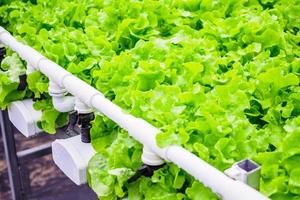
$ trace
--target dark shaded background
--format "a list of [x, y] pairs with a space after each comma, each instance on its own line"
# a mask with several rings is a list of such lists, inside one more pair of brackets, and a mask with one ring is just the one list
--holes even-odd
[[[81, 186], [77, 186], [71, 181], [57, 168], [52, 159], [52, 155], [48, 155], [43, 157], [36, 159], [28, 161], [28, 167], [30, 172], [31, 186], [32, 190], [30, 196], [30, 200], [93, 200], [97, 199], [94, 193], [87, 185]], [[8, 177], [4, 152], [4, 148], [2, 138], [2, 134], [0, 134], [0, 200], [11, 200], [10, 187]], [[28, 139], [16, 131], [15, 130], [16, 147], [18, 151], [26, 149], [41, 144], [46, 143], [55, 139], [56, 135], [41, 134], [37, 137]]]

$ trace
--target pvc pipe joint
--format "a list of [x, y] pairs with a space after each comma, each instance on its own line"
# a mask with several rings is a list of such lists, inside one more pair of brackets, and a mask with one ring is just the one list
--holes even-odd
[[55, 109], [60, 112], [69, 112], [73, 110], [74, 110], [75, 98], [76, 97], [70, 96], [66, 96], [66, 90], [63, 88], [62, 88], [56, 84], [52, 81], [50, 81], [49, 84], [49, 93], [51, 97], [52, 95], [52, 102]]
[[151, 150], [148, 146], [144, 145], [143, 147], [142, 160], [144, 164], [152, 166], [158, 166], [163, 164], [164, 162], [164, 160]]
[[49, 95], [53, 97], [54, 96], [63, 96], [67, 93], [66, 92], [65, 88], [60, 87], [59, 85], [54, 82], [50, 80], [49, 83], [49, 87], [48, 89]]
[[60, 112], [69, 112], [73, 110], [74, 108], [74, 97], [70, 96], [60, 96], [62, 97], [57, 96], [53, 96], [52, 98], [52, 102], [55, 109]]
[[83, 114], [92, 113], [93, 111], [93, 109], [91, 108], [80, 100], [81, 99], [76, 98], [75, 101], [74, 111], [75, 110], [76, 110], [78, 114]]
[[44, 56], [34, 49], [28, 46], [24, 45], [22, 47], [22, 51], [19, 52], [20, 57], [27, 61], [27, 64], [33, 67], [34, 69], [39, 70], [39, 64], [42, 60], [46, 60], [46, 58]]
[[27, 64], [26, 69], [26, 74], [28, 75], [33, 72], [37, 70], [29, 64]]
[[[42, 59], [38, 64], [37, 68], [44, 74], [48, 77], [49, 77], [51, 81], [52, 81], [60, 87], [62, 88], [66, 88], [67, 89], [67, 85], [64, 84], [64, 82], [67, 77], [73, 76], [72, 74], [61, 67], [57, 64], [50, 60], [46, 59]], [[76, 87], [76, 89], [77, 91], [79, 87]], [[69, 89], [68, 91], [71, 93], [72, 93]], [[73, 84], [75, 84], [74, 81]]]

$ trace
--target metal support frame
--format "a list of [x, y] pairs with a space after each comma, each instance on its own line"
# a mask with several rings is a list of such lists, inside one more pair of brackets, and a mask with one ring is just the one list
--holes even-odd
[[[31, 193], [31, 188], [30, 179], [29, 175], [30, 173], [28, 169], [26, 161], [41, 157], [46, 155], [51, 154], [51, 143], [44, 144], [39, 146], [27, 149], [23, 151], [17, 152], [16, 148], [16, 144], [14, 136], [14, 130], [12, 124], [9, 119], [8, 112], [7, 110], [1, 110], [0, 117], [0, 121], [1, 131], [3, 138], [4, 147], [5, 155], [6, 160], [11, 191], [12, 197], [13, 200], [28, 200], [28, 194]], [[5, 56], [6, 50], [4, 47], [0, 47], [0, 65]], [[18, 89], [24, 89], [26, 86], [26, 84], [24, 86], [24, 79], [26, 83], [26, 77], [26, 76], [20, 76], [20, 82], [23, 82]]]
[[3, 138], [4, 147], [7, 164], [8, 173], [12, 196], [13, 200], [28, 200], [28, 195], [31, 191], [29, 173], [26, 163], [26, 161], [41, 157], [46, 155], [51, 154], [51, 143], [47, 143], [36, 147], [31, 148], [18, 152], [17, 153], [15, 140], [14, 135], [13, 127], [9, 119], [7, 110], [1, 110], [0, 119], [1, 131]]
[[19, 169], [19, 165], [17, 155], [15, 143], [15, 140], [12, 127], [9, 119], [7, 110], [2, 111], [1, 109], [0, 120], [1, 126], [1, 130], [3, 138], [4, 148], [7, 165], [8, 172], [10, 185], [11, 189], [12, 197], [13, 200], [23, 200], [23, 193], [21, 181], [21, 174]]
[[51, 154], [51, 142], [44, 144], [28, 149], [18, 152], [17, 151], [17, 156], [19, 160], [20, 163], [23, 163], [29, 160], [30, 160], [41, 157], [46, 155]]

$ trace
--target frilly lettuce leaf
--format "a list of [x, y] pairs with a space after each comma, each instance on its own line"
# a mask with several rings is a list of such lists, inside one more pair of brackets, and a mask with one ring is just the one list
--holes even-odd
[[[300, 94], [299, 84], [300, 72], [299, 1], [272, 0], [250, 1], [239, 0], [219, 1], [202, 0], [170, 1], [101, 0], [21, 1], [14, 0], [3, 4], [0, 8], [1, 23], [21, 41], [33, 47], [77, 76], [98, 89], [108, 98], [134, 116], [142, 118], [162, 130], [157, 136], [157, 144], [162, 147], [174, 144], [180, 145], [221, 170], [228, 168], [231, 164], [245, 158], [252, 158], [261, 165], [260, 191], [273, 199], [299, 199], [299, 134]], [[141, 164], [141, 146], [110, 120], [99, 114], [95, 118], [91, 132], [93, 145], [98, 153], [90, 162], [88, 172], [90, 185], [101, 199], [115, 199], [127, 196], [131, 199], [212, 199], [218, 198], [200, 183], [169, 163], [155, 172], [152, 177], [143, 177], [132, 183], [126, 182]], [[3, 108], [11, 101], [33, 96], [44, 99], [36, 102], [35, 107], [44, 112], [40, 124], [43, 129], [51, 133], [55, 132], [55, 127], [66, 123], [66, 116], [55, 111], [47, 94], [47, 80], [36, 71], [28, 76], [29, 89], [25, 93], [17, 92], [18, 76], [25, 68], [17, 56], [9, 55], [2, 66], [9, 71], [0, 73], [0, 104]]]

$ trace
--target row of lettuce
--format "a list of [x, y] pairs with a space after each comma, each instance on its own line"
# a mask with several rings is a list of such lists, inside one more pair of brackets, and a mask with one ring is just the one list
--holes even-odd
[[[99, 90], [107, 97], [133, 115], [144, 119], [162, 130], [157, 137], [158, 144], [162, 147], [173, 144], [181, 145], [220, 170], [224, 170], [237, 161], [247, 158], [253, 159], [262, 166], [259, 190], [272, 199], [300, 199], [300, 89], [299, 85], [300, 71], [300, 2], [296, 0], [287, 1], [281, 0], [230, 0], [226, 1], [194, 0], [147, 0], [141, 1], [129, 0], [38, 0], [26, 1], [10, 0], [0, 6], [1, 25], [8, 29], [20, 41], [29, 45]], [[92, 130], [92, 144], [98, 153], [91, 159], [88, 169], [89, 184], [101, 199], [119, 199], [127, 196], [131, 200], [145, 199], [149, 200], [170, 199], [219, 199], [216, 195], [182, 170], [170, 163], [155, 171], [153, 177], [142, 177], [132, 182], [128, 181], [142, 164], [141, 160], [142, 146], [129, 137], [127, 133], [110, 120], [97, 113]], [[39, 124], [47, 133], [55, 133], [55, 128], [66, 125], [68, 118], [67, 114], [58, 112], [53, 108], [48, 92], [48, 79], [39, 72], [33, 72], [27, 76], [28, 87], [24, 90], [18, 90], [19, 76], [25, 72], [27, 64], [7, 48], [7, 54], [1, 64], [0, 79], [0, 107], [5, 108], [11, 101], [28, 98], [35, 98], [35, 108], [44, 112]]]

